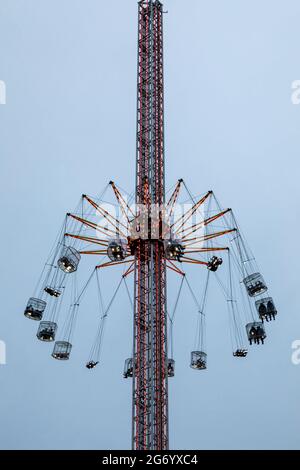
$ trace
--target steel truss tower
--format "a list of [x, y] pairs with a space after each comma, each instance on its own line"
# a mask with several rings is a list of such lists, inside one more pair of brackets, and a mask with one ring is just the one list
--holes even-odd
[[151, 217], [151, 206], [161, 207], [165, 200], [164, 135], [164, 92], [163, 69], [163, 4], [157, 0], [145, 0], [139, 2], [138, 25], [138, 79], [137, 102], [137, 151], [136, 174], [136, 207], [143, 206], [143, 215], [147, 222], [148, 236], [136, 240], [134, 251], [135, 259], [135, 296], [134, 319], [134, 359], [133, 394], [133, 418], [132, 441], [133, 450], [161, 450], [168, 449], [168, 402], [167, 365], [166, 277], [166, 267], [163, 250], [162, 215], [159, 210], [156, 224], [157, 236], [153, 236], [154, 221]]
[[[29, 298], [24, 313], [25, 317], [39, 322], [37, 339], [47, 342], [55, 341], [51, 358], [61, 361], [69, 360], [72, 347], [71, 341], [81, 299], [92, 279], [96, 279], [99, 301], [100, 321], [86, 366], [90, 371], [101, 364], [100, 356], [105, 323], [112, 305], [122, 283], [125, 285], [130, 302], [134, 304], [133, 327], [133, 356], [125, 360], [123, 378], [133, 380], [132, 401], [132, 446], [134, 450], [168, 450], [168, 377], [174, 377], [175, 371], [172, 334], [175, 314], [184, 280], [191, 294], [197, 310], [197, 321], [195, 347], [191, 352], [190, 367], [201, 372], [207, 368], [207, 357], [205, 341], [205, 311], [209, 280], [224, 262], [218, 253], [224, 253], [228, 262], [228, 283], [219, 281], [228, 307], [233, 354], [234, 358], [245, 358], [248, 354], [241, 326], [239, 302], [246, 308], [246, 333], [250, 344], [263, 344], [267, 336], [264, 323], [275, 319], [277, 311], [272, 298], [264, 296], [269, 287], [260, 273], [254, 257], [242, 235], [232, 210], [222, 208], [212, 190], [194, 199], [183, 179], [179, 179], [165, 205], [164, 107], [163, 34], [163, 6], [160, 0], [139, 0], [138, 5], [138, 65], [137, 100], [136, 208], [132, 208], [130, 197], [112, 181], [96, 199], [84, 193], [74, 213], [67, 213], [55, 244], [51, 251], [33, 295]], [[70, 304], [63, 328], [57, 330], [61, 337], [56, 341], [57, 321], [64, 300], [67, 278], [77, 271], [82, 255], [94, 255], [99, 259], [81, 292], [77, 293], [77, 281], [74, 275], [69, 298]], [[98, 274], [101, 269], [121, 265], [125, 268], [110, 302], [104, 307]], [[207, 270], [201, 302], [197, 300], [181, 263], [200, 266]], [[167, 268], [182, 277], [172, 316], [167, 314]], [[110, 185], [117, 201], [118, 212], [116, 216], [116, 203], [109, 212], [104, 196]], [[190, 204], [179, 207], [179, 196], [182, 185], [189, 196]], [[126, 278], [134, 272], [134, 295], [133, 299], [126, 283]], [[243, 284], [246, 291], [233, 288], [233, 276], [237, 277], [239, 285]], [[170, 357], [168, 357], [167, 330], [168, 323], [170, 335]], [[181, 211], [175, 216], [176, 208]]]

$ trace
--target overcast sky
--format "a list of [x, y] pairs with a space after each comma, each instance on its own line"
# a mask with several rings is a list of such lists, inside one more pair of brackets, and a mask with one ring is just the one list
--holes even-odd
[[[6, 342], [8, 364], [0, 366], [0, 446], [4, 449], [125, 449], [131, 446], [131, 382], [122, 378], [123, 360], [130, 356], [132, 347], [132, 312], [123, 288], [107, 322], [101, 364], [94, 372], [84, 368], [97, 325], [97, 313], [92, 294], [82, 303], [70, 362], [62, 363], [49, 357], [53, 346], [36, 341], [36, 323], [25, 319], [23, 312], [65, 214], [73, 209], [82, 193], [98, 194], [111, 178], [130, 191], [134, 190], [136, 101], [137, 1], [130, 0], [0, 0], [0, 79], [6, 83], [6, 105], [0, 105], [1, 207], [1, 277], [0, 340]], [[174, 449], [299, 449], [300, 402], [299, 395], [300, 367], [292, 364], [292, 342], [300, 337], [298, 250], [299, 218], [299, 191], [300, 107], [291, 103], [292, 82], [300, 79], [299, 44], [299, 0], [211, 0], [165, 0], [165, 17], [166, 157], [168, 187], [182, 176], [196, 195], [212, 188], [224, 206], [233, 208], [268, 283], [279, 313], [277, 320], [268, 326], [266, 345], [252, 348], [246, 360], [233, 359], [229, 338], [226, 306], [222, 297], [212, 291], [208, 314], [208, 369], [204, 373], [189, 369], [189, 357], [193, 344], [195, 324], [195, 305], [185, 290], [178, 310], [175, 331], [176, 376], [170, 382], [170, 447]], [[107, 303], [120, 276], [120, 269], [103, 272], [103, 287]], [[178, 280], [171, 277], [168, 290], [171, 306], [174, 301]], [[192, 269], [189, 276], [196, 289], [202, 290], [197, 270]]]

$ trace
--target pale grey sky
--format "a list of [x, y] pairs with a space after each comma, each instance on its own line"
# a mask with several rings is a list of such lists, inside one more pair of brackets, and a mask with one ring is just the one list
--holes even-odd
[[[97, 322], [94, 306], [88, 296], [81, 309], [71, 361], [62, 364], [49, 357], [52, 347], [35, 340], [36, 324], [23, 318], [23, 311], [65, 213], [73, 209], [82, 193], [97, 194], [111, 178], [130, 191], [134, 185], [135, 151], [137, 2], [133, 0], [0, 0], [0, 79], [6, 82], [8, 104], [0, 106], [1, 203], [2, 227], [0, 339], [7, 343], [7, 365], [0, 367], [0, 446], [4, 449], [101, 449], [130, 447], [131, 383], [122, 378], [123, 360], [130, 355], [132, 335], [131, 314], [126, 294], [122, 292], [111, 313], [107, 326], [101, 367], [90, 374], [84, 367]], [[279, 311], [278, 320], [268, 327], [268, 338], [264, 347], [253, 348], [245, 361], [234, 360], [230, 347], [225, 305], [222, 298], [212, 299], [208, 321], [208, 345], [209, 367], [205, 373], [197, 373], [188, 367], [194, 335], [193, 302], [186, 293], [178, 311], [175, 332], [176, 376], [170, 384], [170, 447], [176, 449], [299, 449], [299, 389], [300, 367], [291, 363], [291, 343], [300, 336], [298, 252], [299, 214], [299, 191], [300, 107], [291, 103], [291, 83], [300, 78], [299, 45], [299, 23], [300, 5], [298, 0], [213, 0], [165, 0], [165, 33], [166, 143], [167, 184], [171, 185], [181, 176], [196, 194], [213, 188], [223, 205], [234, 208], [269, 285]], [[119, 274], [110, 270], [103, 281], [107, 300]], [[172, 280], [168, 293], [175, 295], [175, 284]], [[197, 273], [191, 271], [193, 282], [197, 286]]]

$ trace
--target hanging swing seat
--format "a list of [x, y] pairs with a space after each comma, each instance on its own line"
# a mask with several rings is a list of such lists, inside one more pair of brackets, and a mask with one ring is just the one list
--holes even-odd
[[42, 319], [44, 311], [46, 307], [46, 302], [40, 299], [34, 298], [30, 298], [25, 309], [24, 314], [27, 318], [34, 320], [39, 321]]
[[76, 271], [81, 257], [80, 253], [74, 248], [69, 246], [64, 246], [62, 249], [60, 256], [57, 263], [59, 268], [64, 272], [67, 273], [72, 273]]
[[52, 357], [58, 360], [69, 360], [70, 355], [72, 347], [72, 344], [66, 341], [56, 341], [54, 347], [52, 354]]
[[37, 338], [42, 341], [49, 342], [54, 341], [57, 328], [57, 324], [55, 322], [47, 321], [42, 321], [39, 326], [37, 334]]
[[182, 245], [180, 240], [177, 240], [172, 239], [165, 241], [165, 255], [166, 259], [181, 262], [181, 257], [182, 257], [184, 253], [184, 249]]
[[223, 262], [222, 258], [216, 257], [218, 256], [213, 256], [209, 261], [207, 265], [207, 269], [213, 272], [216, 272], [218, 269], [220, 265], [222, 265]]
[[175, 376], [175, 363], [174, 359], [170, 359], [169, 357], [167, 365], [167, 369], [168, 377], [170, 378]]
[[124, 260], [126, 257], [126, 245], [124, 241], [120, 239], [116, 239], [110, 241], [108, 246], [107, 253], [108, 256], [111, 261], [116, 262]]
[[246, 325], [246, 328], [248, 339], [251, 346], [253, 341], [254, 343], [255, 344], [264, 344], [264, 341], [266, 337], [266, 334], [264, 329], [263, 322], [253, 322]]
[[127, 379], [128, 378], [132, 378], [133, 376], [133, 358], [129, 358], [125, 360], [124, 368], [123, 377]]
[[93, 369], [98, 365], [99, 361], [89, 361], [88, 363], [87, 361], [86, 368], [89, 369]]
[[207, 368], [207, 354], [201, 351], [194, 351], [192, 352], [191, 353], [191, 360], [190, 367], [196, 370], [203, 370]]
[[273, 320], [275, 320], [276, 314], [277, 316], [277, 311], [272, 298], [270, 297], [266, 297], [261, 299], [260, 299], [255, 302], [255, 305], [260, 318], [262, 321], [266, 320], [267, 322]]
[[54, 287], [48, 286], [47, 285], [44, 289], [45, 292], [51, 296], [57, 298], [61, 295], [61, 290]]
[[236, 357], [246, 357], [248, 353], [248, 350], [246, 349], [237, 349], [234, 353], [233, 351], [233, 356]]
[[261, 274], [259, 273], [253, 273], [245, 278], [243, 281], [249, 296], [252, 297], [256, 296], [263, 293], [267, 291], [267, 287], [265, 282]]

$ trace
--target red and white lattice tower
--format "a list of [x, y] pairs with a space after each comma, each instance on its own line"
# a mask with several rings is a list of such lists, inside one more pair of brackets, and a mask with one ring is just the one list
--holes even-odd
[[135, 271], [134, 348], [133, 406], [133, 420], [132, 441], [133, 449], [146, 450], [168, 449], [168, 408], [167, 357], [166, 279], [166, 266], [164, 256], [162, 225], [162, 213], [158, 215], [157, 237], [153, 236], [153, 229], [150, 214], [150, 205], [162, 206], [165, 199], [164, 120], [163, 36], [163, 4], [157, 0], [144, 0], [139, 2], [138, 27], [138, 78], [137, 109], [137, 150], [136, 173], [136, 204], [146, 207], [146, 219], [148, 214], [148, 236], [136, 240], [134, 247]]

